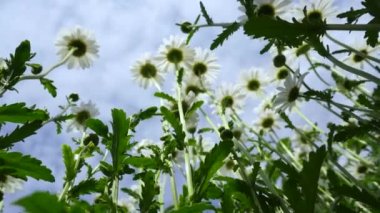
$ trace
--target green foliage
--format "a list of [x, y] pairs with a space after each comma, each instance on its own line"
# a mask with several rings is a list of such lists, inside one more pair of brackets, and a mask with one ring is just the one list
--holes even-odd
[[144, 172], [137, 175], [137, 178], [141, 179], [144, 183], [142, 187], [141, 198], [139, 203], [140, 211], [141, 212], [143, 213], [148, 212], [157, 212], [159, 205], [158, 201], [156, 200], [156, 196], [158, 195], [160, 191], [158, 186], [156, 185], [155, 180], [155, 174], [151, 171], [144, 171]]
[[199, 202], [205, 195], [206, 190], [210, 183], [210, 181], [218, 170], [223, 166], [225, 160], [232, 151], [233, 143], [231, 140], [224, 140], [214, 146], [212, 150], [206, 155], [204, 162], [201, 163], [198, 169], [194, 173], [194, 194], [191, 199], [196, 202]]
[[171, 96], [170, 95], [163, 92], [157, 92], [153, 95], [160, 98], [164, 100], [166, 100], [170, 102], [175, 104], [176, 103], [176, 99]]
[[221, 46], [225, 40], [226, 40], [234, 33], [240, 28], [240, 24], [236, 22], [233, 23], [226, 27], [222, 33], [218, 35], [218, 36], [213, 42], [210, 47], [211, 50], [213, 50], [219, 46]]
[[25, 107], [25, 103], [15, 103], [13, 104], [0, 106], [0, 122], [24, 123], [39, 120], [43, 121], [48, 119], [49, 117], [46, 111], [40, 110], [41, 109], [36, 109], [33, 107], [27, 108], [29, 107]]
[[174, 136], [176, 140], [178, 149], [183, 150], [184, 148], [184, 144], [185, 134], [182, 129], [183, 129], [181, 124], [180, 122], [173, 112], [172, 112], [165, 107], [163, 106], [161, 106], [160, 110], [165, 120], [169, 122], [169, 124], [173, 127], [174, 131]]
[[348, 24], [353, 24], [351, 23], [357, 22], [360, 17], [367, 13], [367, 9], [361, 9], [355, 10], [351, 7], [349, 11], [342, 13], [341, 13], [336, 16], [339, 18], [346, 18]]
[[205, 7], [204, 6], [201, 0], [200, 2], [200, 6], [202, 15], [205, 19], [207, 24], [209, 25], [213, 24], [213, 20], [211, 18], [208, 14]]
[[280, 112], [279, 114], [281, 118], [285, 121], [287, 125], [284, 127], [292, 129], [296, 129], [296, 128], [293, 124], [289, 118], [284, 112]]
[[107, 138], [108, 136], [108, 126], [104, 124], [101, 120], [93, 118], [89, 118], [91, 119], [86, 120], [86, 126], [92, 130], [97, 134], [102, 137]]
[[41, 128], [42, 126], [42, 121], [38, 120], [30, 122], [26, 123], [25, 123], [21, 126], [17, 126], [15, 130], [14, 130], [9, 134], [4, 136], [0, 136], [0, 149], [12, 148], [13, 144], [23, 140], [28, 137], [35, 134], [37, 130]]
[[20, 206], [21, 206], [29, 213], [54, 212], [55, 213], [63, 213], [67, 212], [63, 203], [59, 202], [57, 196], [53, 195], [48, 192], [36, 192], [26, 197], [19, 199], [14, 203]]
[[62, 153], [65, 166], [66, 170], [65, 177], [65, 181], [69, 182], [73, 180], [74, 179], [76, 175], [75, 166], [75, 161], [74, 154], [72, 151], [70, 146], [65, 144], [63, 144], [62, 147]]
[[202, 202], [200, 203], [196, 203], [185, 206], [182, 206], [177, 210], [170, 211], [170, 213], [201, 213], [205, 211], [206, 210], [211, 210], [215, 209], [213, 205], [209, 203]]
[[251, 17], [248, 22], [244, 26], [244, 30], [245, 34], [254, 38], [258, 38], [273, 39], [279, 43], [285, 45], [289, 47], [297, 47], [303, 44], [303, 42], [309, 40], [314, 39], [319, 36], [324, 34], [324, 25], [304, 23], [297, 22], [291, 23], [284, 20], [278, 18], [274, 19], [270, 17], [261, 16], [259, 17]]
[[321, 99], [328, 103], [333, 99], [333, 91], [329, 89], [327, 89], [323, 91], [311, 90], [309, 90], [303, 94], [306, 100], [308, 100], [315, 97], [316, 98]]
[[93, 178], [89, 178], [91, 179], [87, 179], [80, 182], [76, 185], [71, 188], [69, 192], [69, 195], [73, 197], [77, 198], [81, 195], [89, 194], [95, 192], [102, 193], [103, 190], [107, 183], [107, 181], [105, 178], [98, 180], [97, 180]]
[[204, 102], [202, 101], [198, 101], [194, 103], [193, 103], [189, 109], [185, 112], [185, 118], [189, 118], [202, 106]]
[[53, 81], [46, 78], [42, 78], [41, 77], [40, 82], [43, 86], [45, 90], [46, 89], [52, 96], [52, 97], [56, 97], [57, 93], [57, 88], [54, 86]]
[[146, 157], [126, 157], [123, 161], [124, 164], [128, 164], [134, 167], [146, 169], [158, 169], [158, 163], [155, 159]]
[[51, 172], [47, 167], [43, 166], [41, 161], [32, 157], [28, 155], [23, 155], [17, 152], [6, 152], [0, 151], [0, 163], [1, 161], [0, 170], [0, 174], [7, 174], [15, 176], [23, 179], [27, 179], [27, 177], [31, 177], [37, 180], [43, 180], [51, 182], [55, 182], [55, 179]]
[[129, 129], [130, 119], [126, 117], [126, 113], [123, 110], [119, 109], [112, 109], [112, 117], [113, 121], [112, 122], [113, 134], [112, 141], [111, 154], [112, 158], [113, 170], [115, 176], [121, 171], [122, 167], [122, 162], [124, 157], [124, 153], [125, 153], [129, 143], [128, 131]]

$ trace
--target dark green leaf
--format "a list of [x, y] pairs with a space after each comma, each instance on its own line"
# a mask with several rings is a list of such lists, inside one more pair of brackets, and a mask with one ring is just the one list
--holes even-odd
[[295, 128], [296, 130], [296, 128], [291, 121], [287, 115], [283, 112], [279, 113], [281, 118], [285, 121], [287, 125], [284, 127], [289, 128], [294, 130]]
[[196, 111], [197, 110], [202, 106], [204, 102], [202, 101], [198, 101], [194, 103], [193, 103], [190, 108], [186, 111], [185, 117], [188, 118], [190, 118]]
[[234, 33], [240, 28], [240, 24], [236, 22], [233, 23], [224, 29], [224, 31], [220, 34], [218, 36], [213, 42], [211, 45], [210, 49], [213, 50], [219, 46], [221, 46], [225, 40], [227, 40], [229, 36], [230, 36]]
[[139, 202], [140, 212], [156, 212], [158, 209], [160, 205], [156, 199], [156, 195], [160, 194], [159, 193], [159, 187], [156, 185], [155, 180], [155, 173], [151, 171], [146, 171], [143, 173], [139, 174], [143, 183], [141, 195], [142, 197]]
[[331, 90], [329, 89], [322, 91], [313, 90], [309, 90], [303, 94], [306, 100], [309, 100], [310, 98], [317, 97], [317, 98], [325, 100], [326, 102], [330, 102], [332, 100], [333, 96], [333, 94]]
[[102, 137], [107, 138], [108, 136], [108, 126], [104, 124], [101, 120], [93, 118], [89, 118], [91, 119], [86, 120], [86, 126], [92, 130], [97, 134]]
[[171, 213], [201, 213], [207, 210], [215, 209], [213, 205], [209, 203], [205, 203], [203, 202], [201, 203], [196, 203], [189, 205], [180, 207], [178, 210], [171, 211]]
[[[371, 46], [372, 47], [376, 47], [378, 43], [379, 33], [379, 31], [377, 30], [367, 30], [365, 33], [364, 39], [365, 38], [367, 38], [367, 44]], [[373, 19], [367, 24], [380, 24], [380, 18], [378, 17]], [[377, 13], [379, 13], [378, 10]]]
[[173, 128], [175, 133], [175, 137], [177, 144], [178, 148], [181, 150], [183, 150], [184, 146], [185, 133], [183, 132], [181, 123], [180, 122], [176, 117], [173, 112], [172, 112], [165, 107], [163, 105], [160, 109], [161, 113], [162, 113], [165, 120], [168, 121]]
[[211, 18], [208, 14], [206, 10], [206, 9], [201, 1], [200, 2], [200, 6], [202, 14], [206, 21], [208, 25], [209, 25], [213, 24], [213, 20]]
[[69, 182], [74, 179], [76, 175], [75, 168], [75, 163], [74, 154], [70, 146], [66, 144], [63, 144], [62, 147], [62, 153], [65, 166], [66, 170], [65, 179], [68, 183]]
[[20, 199], [15, 202], [14, 203], [24, 208], [26, 212], [31, 213], [53, 212], [56, 213], [66, 213], [65, 209], [64, 204], [58, 201], [58, 197], [55, 195], [53, 195], [48, 192], [36, 192], [26, 197]]
[[55, 179], [51, 172], [47, 167], [43, 166], [41, 161], [32, 157], [28, 155], [23, 156], [21, 153], [15, 152], [0, 152], [0, 162], [2, 162], [2, 165], [0, 165], [0, 173], [3, 173], [3, 171], [11, 171], [10, 175], [11, 174], [23, 178], [31, 177], [37, 180], [43, 180], [51, 182], [55, 182]]
[[311, 152], [309, 155], [309, 161], [304, 161], [303, 166], [303, 168], [301, 172], [301, 179], [300, 184], [302, 188], [302, 192], [305, 198], [306, 205], [306, 209], [304, 209], [304, 212], [314, 212], [315, 204], [317, 196], [318, 187], [318, 183], [320, 172], [320, 170], [326, 155], [326, 151], [325, 146], [321, 146], [316, 152]]
[[46, 111], [45, 111], [38, 109], [33, 109], [33, 107], [29, 108], [25, 107], [25, 103], [14, 103], [16, 104], [6, 105], [0, 106], [0, 122], [24, 123], [36, 120], [41, 120], [43, 121], [48, 119], [49, 117]]
[[287, 197], [291, 206], [293, 209], [295, 213], [299, 213], [308, 212], [310, 211], [306, 211], [307, 208], [305, 204], [305, 201], [300, 191], [297, 186], [297, 182], [293, 179], [289, 179], [284, 182], [283, 190], [284, 188], [284, 193]]
[[24, 73], [26, 68], [25, 64], [31, 57], [31, 51], [30, 42], [27, 40], [26, 40], [22, 42], [21, 41], [20, 45], [16, 48], [14, 56], [12, 62], [12, 67], [14, 70], [13, 76], [16, 77], [16, 76], [20, 76]]
[[42, 78], [41, 77], [40, 82], [49, 93], [54, 97], [56, 97], [57, 93], [57, 89], [56, 91], [57, 88], [53, 85], [53, 81], [45, 78]]
[[80, 196], [80, 195], [89, 194], [93, 192], [102, 192], [107, 183], [106, 184], [106, 179], [96, 180], [92, 178], [89, 179], [85, 180], [84, 180], [80, 182], [76, 185], [71, 188], [69, 192], [69, 193], [71, 196], [76, 198]]
[[134, 167], [136, 167], [146, 169], [157, 169], [158, 167], [158, 163], [155, 159], [146, 157], [128, 157], [123, 160], [124, 165], [125, 164], [128, 164]]
[[345, 18], [347, 19], [347, 23], [351, 24], [352, 23], [358, 21], [359, 18], [363, 15], [367, 13], [367, 10], [365, 9], [361, 9], [355, 10], [351, 7], [349, 11], [342, 13], [337, 15], [338, 18]]
[[380, 12], [379, 14], [380, 8], [380, 2], [377, 0], [365, 0], [362, 2], [363, 6], [365, 6], [368, 13], [373, 16], [373, 17], [380, 18]]
[[42, 126], [42, 121], [33, 121], [29, 123], [26, 123], [20, 127], [21, 126], [17, 126], [16, 129], [9, 134], [3, 137], [0, 137], [0, 149], [4, 149], [12, 147], [14, 143], [21, 141], [30, 136], [35, 134], [36, 130], [40, 129]]
[[218, 170], [223, 166], [225, 160], [231, 152], [233, 146], [233, 142], [229, 140], [224, 140], [214, 146], [212, 150], [206, 155], [204, 162], [201, 162], [200, 166], [196, 172], [195, 170], [194, 177], [194, 185], [195, 191], [192, 199], [196, 202], [200, 201], [203, 197], [210, 182], [210, 181]]
[[129, 141], [128, 134], [130, 119], [128, 118], [127, 120], [126, 114], [123, 110], [119, 109], [112, 109], [112, 113], [113, 123], [112, 121], [113, 132], [112, 145], [111, 152], [114, 174], [114, 175], [118, 175], [117, 174], [121, 169], [122, 164], [121, 159], [122, 159], [127, 147], [128, 147]]
[[138, 118], [142, 120], [145, 120], [150, 118], [155, 115], [155, 114], [157, 111], [157, 107], [153, 107], [155, 106], [151, 107], [150, 107], [139, 113], [138, 114]]
[[157, 92], [153, 95], [155, 96], [168, 101], [172, 103], [176, 104], [177, 100], [176, 102], [176, 99], [169, 95], [163, 92]]

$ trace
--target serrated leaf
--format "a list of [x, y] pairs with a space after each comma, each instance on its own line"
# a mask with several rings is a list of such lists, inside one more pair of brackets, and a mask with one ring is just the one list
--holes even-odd
[[293, 124], [289, 118], [284, 112], [280, 112], [279, 114], [281, 118], [285, 121], [287, 125], [284, 127], [292, 129], [296, 129], [296, 128]]
[[168, 121], [173, 128], [175, 133], [175, 136], [174, 134], [177, 144], [178, 148], [181, 150], [183, 150], [184, 146], [185, 133], [183, 132], [181, 123], [180, 122], [176, 117], [173, 112], [172, 112], [165, 107], [163, 105], [160, 109], [161, 113], [162, 113], [165, 120]]
[[218, 170], [223, 166], [225, 160], [231, 152], [233, 146], [233, 142], [228, 140], [224, 140], [214, 146], [212, 150], [205, 156], [204, 162], [201, 162], [200, 166], [196, 172], [195, 170], [194, 177], [194, 194], [192, 198], [196, 203], [202, 199], [210, 181]]
[[170, 212], [172, 213], [201, 213], [205, 211], [206, 210], [210, 210], [215, 209], [213, 205], [209, 203], [205, 203], [204, 202], [200, 203], [195, 203], [190, 205], [182, 206], [177, 210], [174, 210]]
[[144, 173], [140, 173], [139, 175], [144, 184], [142, 185], [141, 198], [139, 203], [140, 211], [143, 212], [156, 212], [160, 206], [157, 200], [156, 199], [156, 195], [160, 194], [159, 193], [159, 188], [160, 187], [156, 186], [155, 180], [155, 176], [154, 172], [150, 171], [145, 171]]
[[377, 0], [364, 0], [362, 3], [362, 5], [366, 7], [367, 12], [374, 17], [379, 18], [380, 18], [380, 13], [379, 15], [380, 7], [380, 2]]
[[112, 109], [112, 117], [113, 121], [112, 122], [113, 134], [111, 152], [113, 167], [113, 171], [115, 176], [120, 171], [122, 167], [122, 163], [121, 159], [122, 159], [127, 147], [128, 147], [129, 141], [128, 134], [130, 119], [128, 118], [127, 120], [126, 114], [123, 110], [119, 109]]
[[171, 96], [170, 95], [163, 92], [157, 92], [153, 95], [160, 98], [166, 100], [175, 104], [177, 102], [176, 99]]
[[0, 137], [0, 149], [4, 149], [12, 147], [14, 143], [21, 141], [30, 136], [35, 134], [36, 132], [36, 130], [40, 129], [42, 126], [42, 121], [32, 121], [34, 122], [26, 123], [20, 127], [21, 126], [17, 126], [16, 129], [9, 134], [3, 137]]
[[101, 120], [93, 118], [91, 118], [86, 120], [86, 127], [90, 128], [92, 130], [98, 135], [103, 137], [106, 138], [108, 137], [108, 126], [104, 124]]
[[363, 15], [367, 13], [367, 10], [365, 9], [361, 9], [355, 10], [351, 7], [349, 11], [342, 13], [338, 14], [337, 17], [340, 18], [345, 18], [347, 19], [347, 23], [351, 24], [351, 23], [355, 22]]
[[158, 109], [157, 107], [153, 106], [154, 107], [150, 107], [142, 111], [137, 115], [139, 119], [144, 120], [148, 119], [154, 116]]
[[213, 50], [219, 46], [221, 46], [225, 40], [226, 40], [234, 33], [240, 28], [240, 24], [236, 22], [233, 23], [224, 29], [222, 33], [218, 35], [216, 39], [214, 39], [212, 45], [211, 43], [210, 49]]
[[52, 97], [56, 97], [57, 93], [57, 89], [54, 85], [52, 80], [44, 78], [42, 78], [41, 77], [40, 82], [43, 86], [45, 90], [46, 89], [52, 96]]
[[53, 195], [48, 192], [36, 192], [31, 195], [22, 198], [13, 203], [20, 206], [22, 206], [25, 210], [26, 212], [31, 213], [51, 212], [58, 213], [64, 213], [66, 212], [64, 204], [58, 201], [58, 197], [55, 195]]
[[155, 159], [146, 157], [128, 157], [123, 160], [123, 164], [128, 164], [134, 167], [136, 167], [146, 169], [157, 169], [158, 167], [158, 165]]
[[23, 155], [18, 152], [0, 152], [0, 162], [3, 162], [0, 166], [0, 173], [3, 173], [3, 171], [9, 171], [12, 173], [9, 173], [17, 176], [21, 178], [27, 179], [27, 177], [31, 177], [37, 180], [43, 180], [51, 182], [55, 181], [54, 175], [53, 177], [51, 170], [44, 166], [41, 161], [32, 157], [28, 155]]
[[321, 91], [313, 90], [309, 90], [303, 93], [303, 96], [304, 94], [306, 100], [308, 100], [312, 97], [317, 97], [317, 98], [325, 100], [326, 102], [330, 102], [332, 100], [333, 96], [333, 94], [331, 90], [327, 89], [328, 90]]
[[80, 195], [89, 194], [93, 192], [102, 192], [107, 183], [107, 180], [105, 179], [96, 180], [93, 178], [89, 178], [91, 179], [84, 180], [80, 182], [76, 185], [71, 188], [69, 192], [69, 194], [73, 197], [79, 197]]
[[304, 209], [304, 212], [314, 212], [315, 204], [317, 196], [318, 187], [318, 183], [321, 167], [325, 158], [327, 153], [325, 147], [326, 146], [320, 146], [322, 147], [318, 148], [316, 152], [310, 152], [309, 155], [309, 160], [304, 162], [303, 164], [303, 168], [301, 172], [301, 177], [300, 184], [302, 188], [302, 194], [304, 195], [306, 204], [306, 209]]
[[196, 111], [197, 110], [202, 106], [204, 102], [202, 101], [198, 101], [194, 103], [193, 103], [190, 108], [186, 111], [185, 117], [188, 118], [190, 118]]
[[65, 166], [66, 170], [65, 175], [65, 179], [68, 183], [69, 182], [74, 179], [76, 175], [75, 168], [75, 161], [74, 154], [70, 146], [66, 144], [63, 144], [62, 147], [62, 151], [63, 159]]
[[[367, 44], [371, 46], [372, 47], [376, 47], [378, 43], [379, 33], [379, 31], [377, 30], [370, 30], [370, 29], [366, 31], [365, 34], [364, 38], [367, 38]], [[371, 20], [368, 24], [380, 24], [380, 19], [379, 17]]]
[[206, 9], [201, 1], [200, 2], [200, 6], [202, 15], [205, 19], [207, 24], [209, 25], [213, 24], [213, 20], [211, 18], [208, 14]]
[[38, 109], [29, 108], [25, 107], [25, 103], [14, 103], [16, 104], [4, 105], [0, 106], [0, 122], [24, 123], [37, 120], [41, 120], [43, 121], [48, 119], [49, 117], [46, 111], [45, 111]]

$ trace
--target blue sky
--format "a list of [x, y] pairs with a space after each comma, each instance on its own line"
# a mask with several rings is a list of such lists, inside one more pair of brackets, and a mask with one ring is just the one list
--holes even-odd
[[[110, 117], [110, 109], [115, 107], [124, 109], [129, 114], [136, 112], [140, 109], [159, 103], [157, 99], [153, 97], [154, 89], [144, 90], [132, 81], [129, 67], [145, 52], [155, 53], [163, 39], [171, 35], [181, 34], [178, 28], [175, 24], [183, 21], [193, 21], [200, 11], [198, 1], [188, 0], [179, 1], [173, 0], [127, 0], [114, 0], [110, 1], [94, 0], [59, 0], [55, 1], [41, 0], [9, 0], [0, 2], [0, 21], [2, 44], [0, 51], [0, 57], [7, 57], [23, 39], [27, 39], [31, 41], [33, 51], [37, 53], [34, 61], [48, 67], [56, 63], [58, 59], [54, 44], [58, 34], [62, 30], [78, 25], [83, 26], [93, 32], [100, 47], [99, 52], [99, 57], [92, 68], [85, 70], [76, 69], [70, 70], [63, 66], [52, 73], [48, 77], [53, 80], [58, 89], [58, 97], [53, 100], [37, 81], [25, 81], [16, 86], [20, 93], [9, 92], [0, 100], [0, 104], [23, 101], [31, 105], [35, 103], [39, 107], [48, 109], [53, 115], [59, 112], [58, 105], [65, 104], [65, 96], [73, 92], [79, 93], [83, 101], [91, 100], [96, 103], [101, 113], [99, 117], [107, 123]], [[24, 143], [17, 145], [15, 149], [39, 158], [52, 170], [57, 179], [55, 183], [48, 183], [31, 180], [25, 184], [23, 192], [5, 196], [5, 212], [17, 211], [15, 207], [10, 207], [10, 202], [35, 190], [49, 189], [54, 192], [60, 192], [64, 170], [60, 150], [62, 143], [72, 143], [70, 138], [78, 135], [64, 133], [60, 135], [55, 135], [55, 125], [47, 125], [35, 136], [31, 137]], [[262, 67], [266, 70], [272, 69], [269, 54], [262, 56], [257, 53], [263, 47], [263, 43], [246, 38], [240, 30], [219, 48], [215, 51], [222, 68], [218, 82], [239, 80], [239, 70], [250, 68], [251, 66]], [[204, 0], [204, 3], [215, 22], [231, 22], [241, 15], [237, 8], [237, 0]], [[220, 28], [202, 30], [194, 37], [191, 46], [208, 48], [214, 38], [221, 32]], [[323, 111], [320, 107], [315, 109], [306, 109], [305, 113], [313, 111], [310, 118], [319, 121]], [[142, 129], [140, 137], [158, 137], [149, 131]], [[345, 1], [344, 7], [347, 8], [351, 5]], [[358, 5], [359, 1], [352, 0], [351, 3]]]

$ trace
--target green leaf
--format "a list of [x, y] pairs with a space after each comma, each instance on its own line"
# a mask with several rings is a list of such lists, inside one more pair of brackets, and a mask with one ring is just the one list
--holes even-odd
[[213, 50], [219, 46], [221, 46], [225, 40], [227, 40], [229, 36], [230, 36], [234, 33], [240, 28], [240, 24], [236, 22], [233, 23], [224, 29], [224, 31], [220, 34], [218, 36], [213, 42], [211, 45], [210, 49]]
[[285, 121], [287, 125], [284, 127], [288, 128], [293, 129], [293, 130], [297, 128], [293, 125], [293, 124], [289, 118], [284, 112], [281, 112], [279, 113], [281, 118]]
[[29, 108], [25, 107], [25, 103], [17, 103], [9, 105], [4, 105], [0, 106], [0, 122], [24, 123], [37, 120], [41, 120], [43, 121], [48, 119], [49, 117], [46, 111], [45, 111], [38, 109], [34, 109], [34, 107]]
[[347, 19], [347, 23], [350, 24], [357, 21], [361, 16], [367, 13], [367, 10], [365, 9], [361, 9], [355, 10], [351, 7], [349, 11], [342, 13], [338, 14], [337, 17], [340, 18], [345, 18]]
[[41, 161], [32, 157], [28, 155], [23, 156], [20, 152], [0, 152], [0, 162], [2, 163], [0, 166], [0, 173], [3, 173], [5, 171], [10, 171], [9, 175], [10, 174], [17, 176], [21, 178], [27, 179], [28, 176], [33, 178], [37, 180], [43, 180], [51, 182], [55, 182], [55, 179], [51, 172], [47, 167], [43, 166]]
[[150, 118], [154, 116], [158, 109], [159, 108], [152, 106], [154, 107], [150, 107], [138, 113], [137, 115], [140, 120], [145, 120]]
[[285, 181], [283, 187], [284, 193], [287, 197], [291, 206], [293, 209], [295, 213], [297, 213], [310, 212], [305, 210], [308, 208], [306, 207], [304, 198], [303, 198], [300, 190], [298, 189], [296, 180], [292, 179], [289, 179]]
[[210, 210], [215, 209], [213, 205], [209, 203], [202, 202], [200, 203], [195, 203], [193, 204], [180, 207], [178, 210], [174, 210], [170, 212], [172, 213], [201, 213], [205, 211], [206, 210]]
[[89, 194], [94, 192], [98, 192], [100, 193], [103, 191], [107, 184], [107, 182], [106, 178], [98, 180], [93, 179], [95, 178], [89, 178], [91, 179], [84, 180], [80, 182], [76, 185], [70, 189], [69, 193], [71, 196], [76, 198], [80, 196], [80, 195]]
[[194, 194], [192, 198], [195, 202], [199, 202], [203, 197], [206, 190], [211, 180], [215, 174], [223, 165], [225, 160], [231, 152], [233, 146], [233, 142], [229, 140], [224, 140], [214, 146], [212, 150], [206, 155], [204, 162], [201, 162], [200, 166], [196, 172], [195, 170], [194, 177], [194, 186], [195, 190]]
[[170, 124], [173, 128], [174, 129], [175, 135], [174, 134], [177, 144], [178, 148], [181, 150], [183, 150], [184, 146], [185, 133], [183, 132], [181, 123], [180, 122], [174, 114], [174, 113], [167, 109], [166, 107], [162, 106], [161, 106], [160, 110], [163, 115], [164, 119], [170, 123]]
[[26, 68], [25, 63], [30, 60], [31, 56], [31, 49], [30, 42], [27, 40], [25, 40], [20, 43], [20, 44], [16, 49], [13, 57], [12, 63], [12, 67], [14, 71], [13, 76], [14, 77], [22, 75], [25, 72]]
[[86, 126], [92, 130], [97, 134], [102, 137], [107, 138], [108, 136], [108, 126], [104, 124], [101, 120], [93, 118], [91, 118], [86, 120]]
[[127, 120], [126, 114], [123, 110], [119, 109], [112, 109], [112, 116], [113, 120], [112, 124], [113, 132], [112, 145], [111, 152], [113, 167], [114, 175], [117, 175], [118, 173], [122, 168], [122, 162], [121, 160], [128, 146], [129, 142], [128, 132], [129, 128], [130, 121], [129, 117]]
[[[376, 47], [378, 43], [379, 33], [379, 31], [377, 30], [367, 30], [365, 33], [364, 39], [365, 38], [367, 38], [367, 44], [371, 46], [372, 47]], [[377, 17], [368, 22], [368, 24], [380, 24], [380, 18], [378, 17]], [[377, 13], [379, 13], [378, 10]]]
[[322, 91], [312, 90], [308, 90], [308, 91], [303, 93], [304, 96], [306, 100], [308, 100], [313, 97], [317, 97], [317, 98], [325, 100], [326, 102], [330, 102], [333, 98], [333, 94], [332, 90], [328, 89]]
[[361, 3], [366, 7], [367, 12], [371, 15], [376, 18], [380, 18], [380, 12], [379, 14], [380, 8], [380, 2], [377, 0], [365, 0]]
[[284, 20], [278, 19], [280, 18], [275, 19], [268, 17], [261, 16], [259, 17], [252, 16], [249, 20], [244, 26], [244, 30], [246, 35], [256, 38], [274, 39], [290, 47], [297, 47], [303, 44], [304, 41], [312, 37], [322, 35], [324, 32], [324, 25], [311, 24], [299, 23], [300, 22], [291, 23]]
[[153, 95], [155, 96], [168, 101], [172, 103], [176, 104], [177, 100], [176, 102], [176, 99], [169, 95], [163, 92], [157, 92]]
[[197, 110], [202, 106], [204, 102], [202, 101], [198, 101], [194, 103], [193, 103], [190, 108], [186, 111], [185, 117], [188, 118], [192, 116], [196, 111]]
[[325, 146], [321, 146], [316, 152], [311, 152], [309, 155], [309, 161], [303, 163], [303, 168], [301, 172], [301, 179], [300, 184], [302, 188], [302, 192], [305, 198], [306, 205], [306, 209], [304, 209], [304, 212], [314, 212], [315, 204], [317, 196], [318, 187], [318, 183], [320, 172], [321, 167], [326, 156], [326, 151]]
[[124, 165], [125, 164], [128, 164], [135, 167], [146, 169], [157, 169], [158, 167], [157, 161], [155, 159], [146, 157], [128, 157], [123, 160]]
[[140, 212], [157, 212], [157, 209], [158, 211], [160, 205], [156, 199], [156, 195], [160, 194], [159, 193], [159, 187], [156, 185], [155, 180], [155, 173], [151, 171], [146, 171], [144, 172], [139, 174], [139, 176], [143, 182], [140, 202], [139, 201]]
[[57, 93], [57, 88], [53, 85], [53, 81], [45, 78], [41, 78], [40, 81], [40, 83], [44, 86], [44, 90], [45, 89], [53, 96], [51, 97], [56, 97]]
[[75, 161], [74, 154], [70, 146], [66, 144], [63, 144], [62, 147], [62, 153], [65, 166], [66, 170], [65, 176], [65, 180], [68, 182], [72, 181], [75, 178], [76, 174], [74, 166], [75, 168]]
[[202, 15], [205, 19], [207, 24], [209, 25], [213, 24], [213, 20], [211, 18], [208, 14], [206, 10], [206, 9], [201, 1], [200, 2], [200, 6]]
[[58, 201], [58, 197], [55, 195], [53, 195], [48, 192], [36, 192], [26, 197], [20, 199], [15, 202], [14, 203], [24, 208], [26, 212], [31, 213], [53, 212], [56, 213], [66, 213], [65, 209], [64, 204]]
[[42, 121], [33, 121], [29, 123], [26, 123], [20, 127], [21, 126], [17, 126], [16, 129], [9, 134], [3, 137], [0, 137], [0, 149], [4, 149], [12, 147], [14, 143], [21, 141], [30, 136], [35, 134], [36, 132], [36, 130], [40, 129], [42, 126]]

